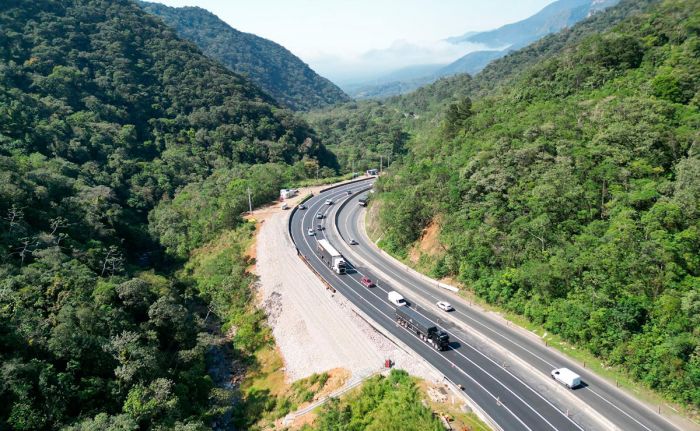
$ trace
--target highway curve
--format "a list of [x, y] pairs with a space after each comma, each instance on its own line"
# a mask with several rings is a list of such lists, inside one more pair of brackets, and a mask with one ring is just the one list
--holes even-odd
[[[371, 244], [364, 230], [363, 218], [366, 211], [356, 203], [362, 193], [356, 193], [334, 216], [337, 220], [337, 230], [330, 235], [330, 241], [351, 261], [361, 262], [371, 268], [380, 268], [379, 272], [398, 284], [398, 290], [408, 298], [426, 307], [439, 311], [433, 304], [439, 300], [445, 300], [453, 304], [456, 310], [451, 313], [441, 313], [441, 318], [469, 332], [473, 330], [509, 352], [533, 370], [547, 377], [552, 369], [566, 366], [581, 375], [584, 386], [569, 393], [586, 404], [573, 404], [569, 409], [569, 414], [578, 411], [580, 405], [584, 405], [609, 421], [611, 425], [622, 430], [656, 431], [677, 430], [668, 420], [624, 392], [595, 375], [555, 350], [547, 347], [544, 343], [521, 329], [516, 329], [469, 305], [466, 301], [407, 270], [403, 265], [386, 256]], [[539, 385], [540, 394], [555, 404], [558, 395]], [[345, 242], [351, 238], [357, 240], [360, 245], [348, 246]], [[582, 426], [589, 430], [591, 425], [582, 422]]]
[[[579, 424], [577, 419], [570, 416], [566, 408], [548, 399], [532, 386], [482, 352], [471, 343], [461, 338], [457, 329], [446, 327], [451, 339], [450, 349], [441, 353], [434, 350], [403, 328], [397, 325], [394, 319], [394, 307], [386, 300], [386, 292], [394, 288], [383, 281], [375, 288], [366, 288], [358, 282], [363, 274], [376, 278], [371, 272], [355, 266], [352, 258], [347, 259], [351, 268], [348, 274], [338, 276], [322, 263], [315, 250], [317, 239], [323, 238], [334, 229], [332, 212], [344, 200], [351, 198], [347, 191], [357, 192], [363, 187], [363, 183], [355, 183], [331, 189], [307, 201], [307, 210], [295, 210], [290, 221], [290, 232], [299, 252], [328, 283], [376, 322], [438, 369], [446, 378], [463, 387], [465, 392], [504, 430], [527, 430], [531, 431], [599, 429], [588, 424]], [[434, 322], [440, 321], [433, 311], [419, 308], [421, 313]], [[314, 217], [317, 211], [332, 216], [319, 220]], [[339, 240], [330, 235], [329, 240], [337, 249]], [[325, 231], [317, 231], [316, 227], [319, 222], [326, 227]], [[332, 199], [335, 203], [329, 206], [324, 203], [326, 199]], [[306, 233], [312, 227], [317, 235], [311, 236]], [[413, 302], [410, 295], [406, 300]]]

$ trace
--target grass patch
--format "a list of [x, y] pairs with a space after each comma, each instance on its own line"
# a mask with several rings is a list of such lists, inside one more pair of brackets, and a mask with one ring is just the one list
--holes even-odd
[[346, 181], [350, 180], [354, 178], [360, 178], [358, 177], [353, 177], [352, 173], [339, 176], [322, 178], [301, 180], [295, 183], [294, 187], [297, 188], [306, 187], [310, 187], [324, 185], [332, 184], [338, 182]]

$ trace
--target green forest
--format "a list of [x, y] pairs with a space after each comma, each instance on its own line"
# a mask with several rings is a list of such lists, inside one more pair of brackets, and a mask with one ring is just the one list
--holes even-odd
[[[494, 62], [476, 76], [458, 75], [384, 101], [348, 101], [342, 92], [271, 41], [252, 39], [237, 44], [241, 35], [202, 9], [155, 9], [131, 0], [4, 0], [0, 6], [0, 387], [0, 430], [156, 430], [255, 429], [261, 418], [277, 419], [314, 395], [307, 386], [322, 387], [329, 375], [298, 384], [291, 399], [226, 389], [211, 371], [223, 356], [252, 369], [257, 351], [275, 346], [263, 312], [255, 308], [247, 249], [256, 227], [243, 219], [250, 195], [254, 207], [274, 200], [282, 188], [377, 166], [391, 167], [376, 184], [371, 206], [376, 206], [382, 248], [405, 259], [429, 226], [439, 226], [440, 254], [420, 256], [433, 277], [452, 277], [491, 304], [524, 317], [673, 400], [700, 408], [700, 0], [629, 0]], [[346, 398], [329, 402], [307, 430], [387, 430], [402, 416], [402, 429], [441, 429], [412, 378], [397, 370], [385, 377], [376, 377]]]
[[304, 426], [301, 431], [402, 431], [406, 430], [439, 431], [444, 430], [444, 426], [421, 401], [421, 395], [415, 382], [404, 370], [392, 370], [388, 376], [376, 376], [365, 383], [359, 391], [342, 400], [334, 399], [327, 403], [321, 410], [313, 426]]
[[[260, 313], [250, 312], [248, 263], [236, 245], [251, 236], [250, 226], [242, 221], [250, 189], [254, 206], [272, 200], [283, 186], [317, 174], [334, 175], [338, 167], [336, 157], [321, 145], [311, 127], [245, 79], [203, 55], [192, 43], [181, 40], [159, 20], [128, 0], [8, 0], [0, 8], [0, 247], [0, 429], [25, 430], [69, 429], [73, 430], [204, 429], [232, 407], [231, 394], [220, 392], [207, 372], [207, 354], [212, 348], [212, 339], [233, 325], [239, 328], [232, 347], [242, 359], [259, 345], [269, 342]], [[226, 253], [190, 262], [190, 252], [224, 232], [233, 232]]]
[[231, 70], [246, 76], [255, 84], [282, 105], [294, 110], [305, 110], [322, 108], [348, 101], [349, 97], [333, 83], [317, 74], [301, 60], [285, 48], [271, 41], [252, 34], [240, 32], [230, 26], [207, 10], [196, 7], [175, 8], [149, 2], [138, 2], [147, 11], [162, 18], [165, 23], [176, 30], [179, 36], [194, 43], [207, 55], [220, 62]]
[[[607, 364], [621, 367], [633, 378], [677, 401], [700, 407], [700, 120], [700, 1], [667, 0], [659, 2], [621, 2], [620, 6], [491, 64], [481, 75], [444, 80], [411, 95], [386, 102], [390, 106], [424, 113], [425, 119], [403, 127], [413, 131], [406, 154], [391, 167], [389, 175], [377, 182], [382, 247], [404, 258], [427, 226], [437, 222], [442, 252], [436, 256], [423, 256], [435, 277], [454, 277], [487, 301], [514, 312], [600, 357]], [[431, 97], [440, 89], [456, 95], [441, 105]]]

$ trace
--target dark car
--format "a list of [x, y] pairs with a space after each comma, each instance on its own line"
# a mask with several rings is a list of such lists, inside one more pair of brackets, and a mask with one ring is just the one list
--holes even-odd
[[318, 224], [317, 226], [317, 230], [320, 231], [324, 230], [324, 227], [322, 225]]
[[363, 276], [360, 281], [360, 283], [364, 286], [368, 288], [375, 287], [375, 283], [369, 278], [365, 276]]

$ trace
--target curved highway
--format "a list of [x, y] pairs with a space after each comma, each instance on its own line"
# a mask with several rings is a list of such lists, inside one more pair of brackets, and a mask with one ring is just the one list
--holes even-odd
[[[481, 311], [475, 309], [460, 297], [439, 287], [416, 274], [406, 270], [405, 266], [381, 253], [370, 241], [364, 230], [365, 208], [359, 206], [357, 201], [371, 182], [353, 186], [356, 192], [351, 197], [346, 194], [347, 202], [336, 207], [332, 216], [337, 222], [336, 229], [327, 233], [332, 244], [348, 259], [356, 265], [374, 268], [382, 278], [396, 284], [391, 288], [400, 292], [409, 300], [429, 310], [426, 314], [440, 313], [439, 318], [453, 332], [469, 334], [476, 333], [496, 344], [534, 373], [541, 373], [546, 377], [553, 368], [568, 367], [583, 377], [584, 386], [567, 394], [573, 396], [584, 403], [563, 403], [556, 390], [531, 382], [537, 389], [538, 395], [532, 395], [530, 389], [518, 384], [518, 380], [531, 380], [522, 375], [509, 376], [504, 370], [479, 362], [489, 372], [486, 381], [476, 379], [497, 396], [503, 393], [503, 388], [499, 389], [492, 376], [504, 382], [521, 399], [516, 398], [520, 403], [513, 407], [513, 414], [527, 413], [528, 405], [541, 405], [544, 398], [547, 409], [538, 411], [555, 429], [575, 429], [580, 426], [586, 429], [593, 429], [601, 426], [586, 422], [585, 418], [578, 419], [577, 413], [595, 412], [605, 418], [612, 426], [625, 431], [670, 431], [678, 429], [664, 418], [627, 394], [570, 360], [560, 353], [544, 345], [542, 341], [523, 331], [504, 324]], [[489, 347], [475, 342], [477, 351], [458, 343], [454, 351], [464, 355], [463, 362], [478, 361], [481, 355], [496, 357], [497, 353], [489, 352]], [[434, 305], [437, 300], [445, 300], [454, 305], [456, 311], [449, 313], [440, 312]], [[471, 397], [485, 408], [492, 400], [480, 393]], [[563, 409], [579, 423], [558, 420], [557, 414]], [[497, 422], [505, 429], [512, 429], [515, 424], [501, 421], [510, 419], [502, 414]], [[532, 429], [552, 429], [540, 424], [523, 421]], [[351, 247], [346, 243], [351, 237], [360, 243]], [[342, 196], [344, 189], [327, 193]], [[360, 294], [366, 297], [366, 293], [360, 288]]]
[[[312, 198], [306, 203], [307, 209], [301, 210], [295, 209], [290, 221], [290, 231], [294, 242], [300, 253], [328, 283], [376, 322], [434, 366], [447, 378], [459, 386], [504, 430], [524, 430], [533, 431], [603, 429], [586, 422], [585, 415], [572, 418], [571, 411], [559, 400], [553, 400], [543, 395], [541, 389], [529, 383], [485, 353], [470, 340], [463, 336], [464, 332], [446, 322], [432, 309], [421, 308], [414, 303], [412, 295], [406, 295], [408, 302], [429, 320], [439, 323], [450, 334], [450, 348], [445, 352], [436, 351], [395, 322], [395, 308], [387, 299], [387, 292], [398, 288], [381, 280], [376, 287], [366, 288], [360, 282], [362, 275], [378, 281], [377, 274], [353, 261], [352, 257], [344, 253], [350, 269], [347, 274], [337, 275], [322, 262], [316, 251], [317, 239], [328, 238], [335, 248], [343, 248], [342, 239], [334, 234], [333, 221], [337, 210], [345, 200], [356, 199], [361, 189], [369, 185], [370, 180], [365, 183], [354, 183], [331, 189]], [[324, 219], [315, 218], [317, 213], [324, 214]], [[333, 200], [333, 205], [325, 205], [327, 199]], [[313, 230], [314, 235], [309, 235], [309, 229]], [[357, 248], [368, 248], [360, 244]], [[319, 223], [324, 230], [318, 230]]]

